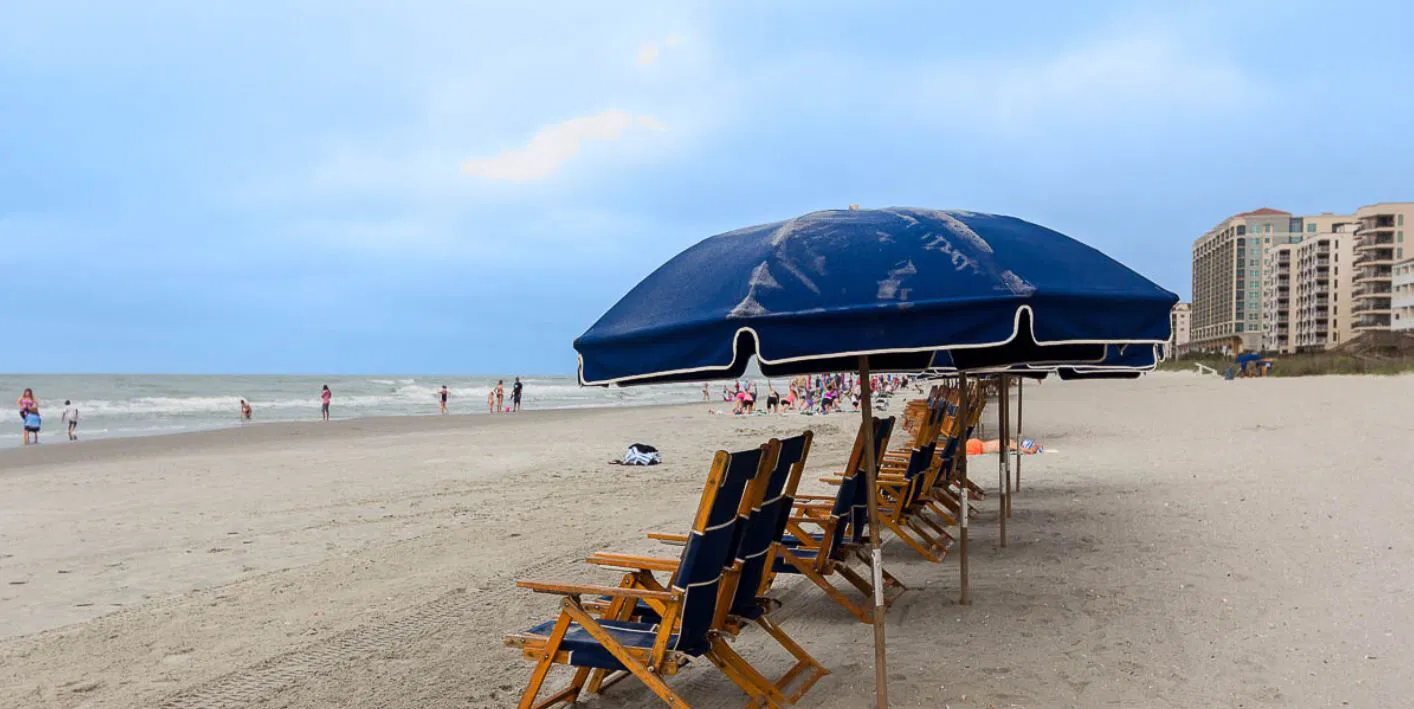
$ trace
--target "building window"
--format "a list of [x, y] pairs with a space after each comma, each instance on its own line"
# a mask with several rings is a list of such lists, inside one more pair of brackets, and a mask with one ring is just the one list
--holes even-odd
[[1272, 231], [1272, 225], [1270, 224], [1266, 224], [1263, 229], [1264, 233], [1270, 234]]
[[1311, 223], [1306, 225], [1306, 231], [1309, 233], [1316, 233], [1316, 224]]
[[1237, 227], [1236, 233], [1240, 236], [1245, 234], [1246, 229], [1242, 224]]
[[1401, 213], [1397, 215], [1397, 226], [1404, 226], [1404, 215]]

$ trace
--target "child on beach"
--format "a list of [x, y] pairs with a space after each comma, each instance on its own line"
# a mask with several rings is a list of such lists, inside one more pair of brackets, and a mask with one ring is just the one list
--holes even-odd
[[27, 411], [24, 418], [24, 444], [28, 445], [32, 443], [39, 444], [39, 435], [41, 427], [41, 417], [37, 407], [31, 406]]
[[448, 412], [448, 404], [449, 390], [444, 384], [441, 388], [439, 393], [440, 397], [440, 413], [445, 416]]
[[496, 401], [496, 393], [494, 389], [489, 391], [487, 397], [488, 413], [495, 414], [497, 410]]
[[502, 410], [504, 406], [504, 384], [503, 380], [499, 380], [494, 390], [495, 406], [495, 412], [498, 412]]
[[321, 392], [321, 419], [326, 422], [330, 420], [330, 409], [332, 394], [328, 386], [324, 385]]
[[77, 408], [71, 404], [71, 400], [64, 400], [65, 408], [61, 415], [61, 422], [67, 423], [67, 433], [69, 441], [77, 441], [76, 430], [79, 418], [79, 412]]
[[16, 402], [17, 407], [22, 421], [30, 409], [38, 407], [38, 403], [33, 394], [32, 389], [26, 388]]

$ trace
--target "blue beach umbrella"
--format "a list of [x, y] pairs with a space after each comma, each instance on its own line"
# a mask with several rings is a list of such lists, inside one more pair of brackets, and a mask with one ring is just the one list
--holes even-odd
[[[1170, 337], [1170, 311], [1178, 297], [1089, 246], [1050, 229], [1009, 216], [912, 208], [823, 211], [709, 237], [679, 254], [646, 277], [575, 341], [582, 385], [618, 385], [738, 378], [754, 354], [764, 375], [773, 377], [859, 369], [870, 508], [870, 536], [875, 589], [883, 587], [874, 479], [870, 371], [925, 371], [943, 359], [963, 370], [1041, 363], [1103, 366], [1112, 345], [1159, 345]], [[887, 707], [882, 590], [877, 591], [874, 618], [877, 707]], [[965, 560], [966, 526], [959, 535]]]
[[1177, 297], [1098, 251], [1058, 232], [1012, 217], [956, 211], [896, 209], [819, 211], [786, 221], [742, 229], [711, 237], [682, 252], [644, 279], [576, 341], [581, 383], [593, 385], [740, 377], [753, 353], [767, 377], [855, 368], [858, 356], [869, 355], [876, 369], [923, 370], [937, 349], [952, 350], [955, 357], [973, 356], [973, 364], [1024, 362], [1044, 355], [1053, 360], [1092, 361], [1104, 358], [1103, 344], [1162, 343], [1169, 337], [1169, 312]]

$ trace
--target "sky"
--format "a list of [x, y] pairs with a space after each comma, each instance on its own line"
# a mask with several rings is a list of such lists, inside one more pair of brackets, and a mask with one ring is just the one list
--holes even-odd
[[1095, 246], [1187, 299], [1191, 241], [1230, 214], [1266, 206], [1302, 213], [1351, 211], [1365, 203], [1414, 199], [1414, 8], [1404, 2], [1007, 2], [502, 2], [307, 0], [91, 2], [0, 0], [0, 263], [10, 300], [0, 316], [0, 372], [572, 374], [572, 341], [652, 268], [708, 235], [828, 208], [910, 206], [1006, 213], [1048, 226]]

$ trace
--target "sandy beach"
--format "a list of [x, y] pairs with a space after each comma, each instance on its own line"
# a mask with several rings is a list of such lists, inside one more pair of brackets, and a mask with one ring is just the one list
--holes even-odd
[[[713, 450], [743, 448], [809, 428], [817, 435], [809, 469], [825, 473], [841, 466], [858, 422], [854, 415], [734, 418], [709, 415], [703, 405], [252, 426], [236, 430], [0, 450], [0, 707], [512, 707], [531, 667], [500, 638], [553, 616], [556, 599], [515, 589], [515, 578], [614, 580], [579, 561], [593, 550], [663, 552], [642, 535], [686, 524]], [[986, 499], [974, 523], [973, 606], [958, 606], [956, 558], [932, 566], [896, 543], [884, 550], [891, 571], [912, 587], [889, 614], [891, 697], [897, 707], [1386, 707], [1407, 704], [1414, 682], [1404, 668], [1414, 663], [1414, 542], [1404, 532], [1414, 511], [1413, 377], [1332, 377], [1236, 381], [1161, 373], [1137, 382], [1047, 383], [1025, 389], [1025, 431], [1055, 451], [1026, 459], [1006, 549], [996, 548], [996, 499]], [[872, 633], [800, 579], [781, 579], [779, 622], [832, 670], [802, 705], [857, 709], [872, 698]], [[695, 707], [741, 706], [743, 696], [704, 661], [671, 681]], [[638, 440], [664, 450], [663, 466], [630, 469], [604, 463]], [[630, 680], [586, 706], [655, 707], [658, 700]], [[736, 647], [771, 671], [784, 667], [785, 658], [749, 631]], [[973, 459], [973, 478], [995, 490], [995, 457]]]

